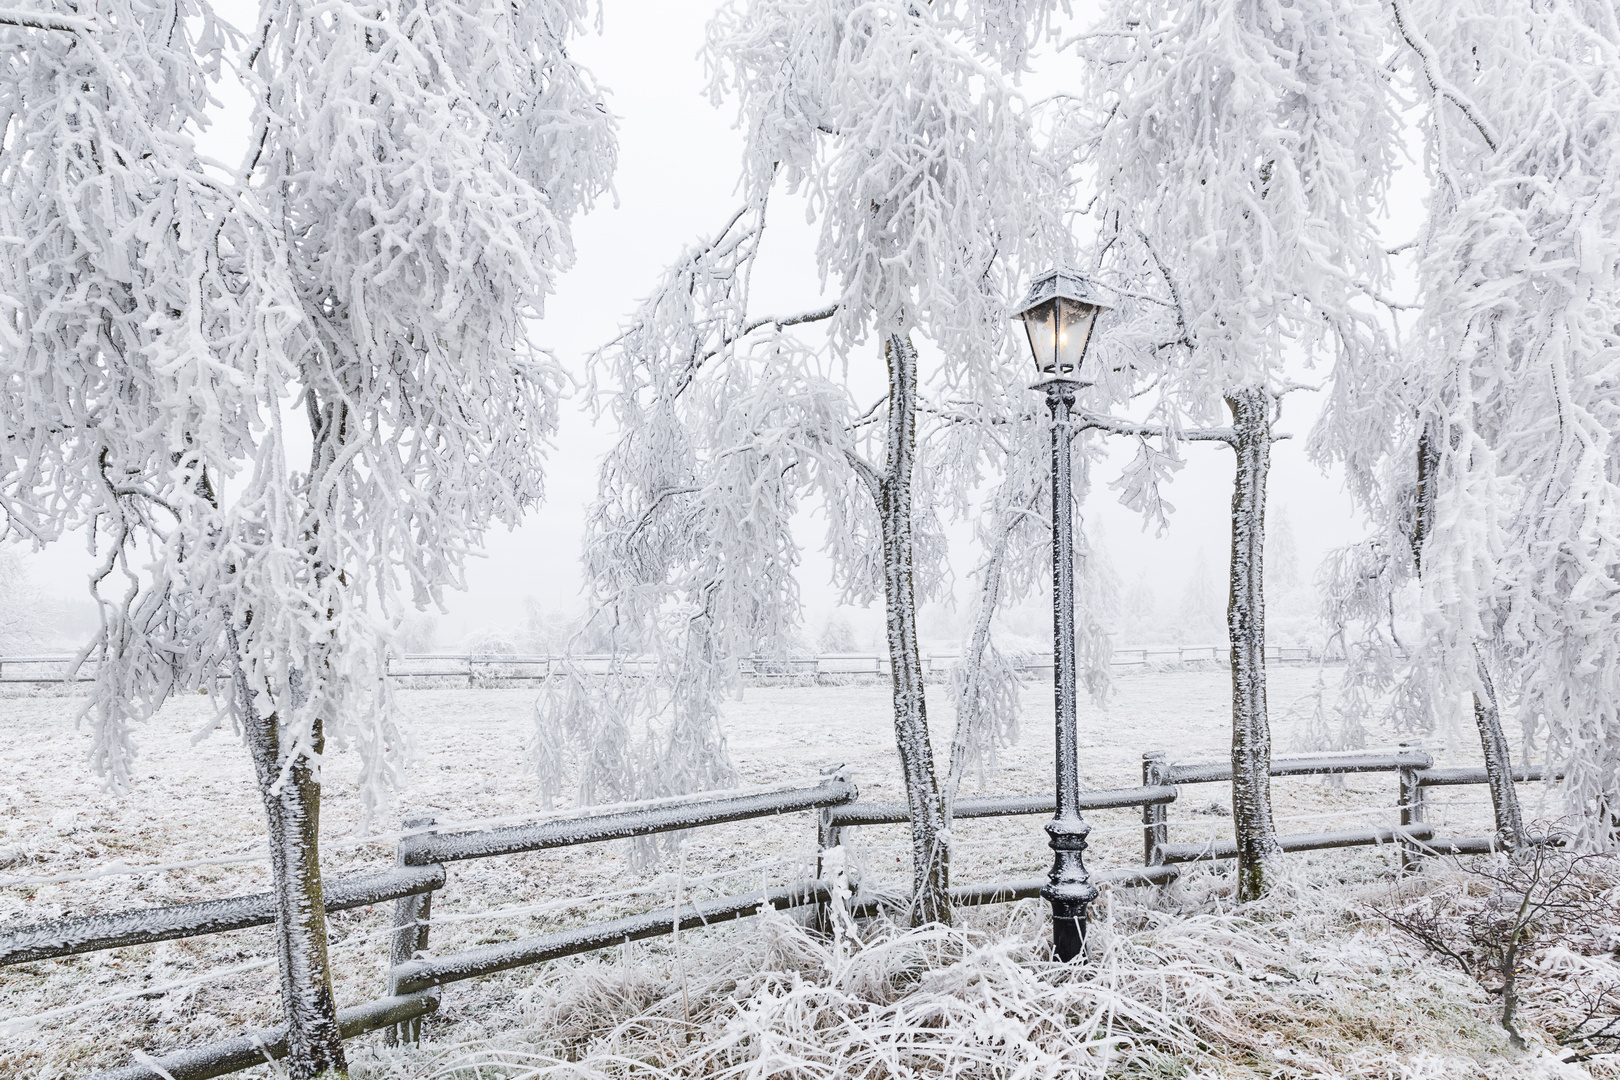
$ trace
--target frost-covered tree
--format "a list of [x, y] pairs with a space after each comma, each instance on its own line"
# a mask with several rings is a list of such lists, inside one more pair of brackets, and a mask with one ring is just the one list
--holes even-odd
[[[1380, 61], [1387, 38], [1378, 5], [1370, 0], [1302, 0], [1287, 6], [1258, 0], [1118, 0], [1078, 42], [1092, 113], [1075, 123], [1079, 147], [1099, 189], [1090, 209], [1098, 226], [1099, 261], [1127, 297], [1138, 297], [1142, 318], [1124, 320], [1112, 336], [1128, 358], [1114, 364], [1116, 400], [1147, 385], [1152, 418], [1170, 439], [1197, 423], [1236, 451], [1228, 634], [1232, 644], [1234, 811], [1240, 858], [1240, 896], [1259, 895], [1275, 845], [1269, 799], [1269, 733], [1265, 699], [1262, 567], [1265, 482], [1279, 399], [1290, 383], [1289, 362], [1377, 348], [1373, 323], [1358, 302], [1384, 273], [1371, 217], [1386, 181], [1395, 140]], [[1146, 492], [1174, 462], [1173, 450], [1150, 452], [1144, 438], [1144, 454], [1125, 483]]]
[[[627, 632], [654, 639], [671, 687], [661, 701], [671, 732], [697, 732], [714, 744], [714, 704], [743, 648], [783, 636], [798, 622], [791, 518], [804, 499], [814, 499], [828, 520], [828, 543], [846, 603], [884, 602], [893, 678], [894, 718], [912, 824], [914, 921], [948, 920], [949, 834], [928, 729], [915, 610], [940, 572], [942, 541], [935, 520], [940, 491], [961, 489], [981, 458], [961, 438], [932, 454], [930, 432], [971, 427], [944, 416], [997, 410], [1009, 378], [1002, 366], [1008, 300], [1057, 230], [1047, 197], [1054, 185], [1035, 154], [1028, 113], [1002, 65], [1020, 63], [1026, 13], [976, 5], [758, 0], [724, 9], [710, 28], [716, 99], [735, 98], [746, 140], [743, 168], [747, 204], [724, 230], [676, 263], [603, 358], [614, 389], [612, 408], [625, 433], [605, 464], [587, 563], [600, 599]], [[816, 259], [831, 299], [795, 315], [765, 316], [750, 310], [748, 287], [771, 197], [802, 195], [820, 228]], [[563, 704], [546, 715], [581, 732], [588, 707]], [[794, 335], [813, 322], [825, 341]], [[864, 385], [874, 386], [875, 400], [857, 401]]]
[[859, 647], [854, 631], [848, 619], [842, 616], [831, 616], [827, 620], [817, 638], [816, 645], [821, 653], [852, 653], [857, 651]]
[[[977, 769], [981, 777], [995, 762], [999, 749], [1017, 739], [1021, 720], [1019, 659], [998, 648], [992, 629], [996, 615], [1035, 593], [1050, 599], [1052, 578], [1051, 463], [1050, 422], [1041, 403], [1030, 394], [1008, 403], [1005, 414], [987, 425], [1001, 479], [975, 519], [975, 537], [983, 557], [971, 575], [977, 582], [963, 658], [952, 670], [950, 685], [956, 717], [946, 784], [949, 807], [968, 769]], [[1106, 558], [1081, 528], [1075, 528], [1075, 616], [1077, 673], [1094, 700], [1102, 702], [1111, 688], [1109, 621], [1118, 606], [1118, 583]], [[1103, 445], [1081, 422], [1070, 447], [1074, 456], [1076, 504], [1082, 504]]]
[[1286, 503], [1269, 520], [1267, 529], [1265, 574], [1268, 603], [1268, 640], [1281, 645], [1320, 648], [1326, 636], [1319, 618], [1319, 600], [1314, 587], [1313, 575], [1303, 569], [1296, 537]]
[[406, 655], [428, 653], [432, 651], [437, 643], [439, 631], [438, 622], [434, 616], [426, 614], [407, 616], [396, 631], [393, 644], [397, 651], [396, 655]]
[[1199, 548], [1189, 572], [1178, 603], [1178, 627], [1182, 644], [1201, 644], [1211, 632], [1218, 633], [1221, 617], [1221, 606], [1214, 575], [1204, 548]]
[[1267, 531], [1266, 542], [1267, 567], [1269, 574], [1268, 580], [1275, 583], [1280, 589], [1291, 590], [1300, 584], [1300, 574], [1297, 541], [1286, 505], [1279, 509]]
[[570, 256], [568, 219], [605, 185], [614, 154], [610, 127], [587, 75], [565, 55], [583, 5], [268, 4], [246, 59], [257, 102], [250, 159], [242, 172], [200, 161], [192, 142], [230, 40], [205, 5], [108, 1], [46, 29], [5, 29], [0, 92], [6, 123], [0, 170], [0, 293], [6, 305], [0, 486], [8, 529], [41, 543], [86, 527], [103, 561], [93, 580], [102, 632], [82, 657], [96, 660], [94, 761], [116, 786], [128, 777], [129, 727], [174, 694], [232, 679], [222, 707], [251, 750], [267, 815], [291, 1076], [345, 1069], [331, 989], [318, 854], [320, 769], [328, 738], [360, 747], [368, 798], [374, 803], [392, 768], [381, 631], [409, 604], [435, 600], [490, 520], [512, 521], [540, 495], [540, 449], [553, 417], [550, 366], [527, 346], [525, 324]]
[[[541, 457], [554, 419], [553, 368], [528, 342], [526, 320], [538, 316], [557, 273], [573, 260], [568, 221], [607, 185], [615, 153], [611, 127], [589, 75], [567, 55], [567, 38], [581, 28], [586, 4], [573, 0], [514, 7], [487, 0], [428, 6], [411, 2], [331, 7], [286, 0], [266, 5], [250, 69], [259, 95], [251, 180], [277, 220], [301, 319], [292, 388], [313, 440], [308, 467], [282, 473], [295, 510], [290, 635], [262, 615], [277, 613], [279, 588], [254, 594], [230, 632], [237, 644], [240, 721], [248, 725], [272, 823], [282, 813], [301, 876], [316, 878], [317, 767], [326, 725], [378, 714], [379, 658], [363, 618], [437, 601], [443, 585], [460, 583], [463, 558], [492, 520], [512, 524], [541, 496]], [[318, 1066], [342, 1067], [341, 1049], [334, 1038], [315, 1055]], [[316, 905], [308, 940], [324, 944]], [[294, 778], [271, 805], [278, 776]], [[289, 1013], [301, 989], [288, 981]], [[310, 962], [308, 981], [325, 975]], [[363, 748], [374, 762], [382, 747]]]
[[[1617, 287], [1620, 153], [1620, 24], [1612, 4], [1571, 0], [1507, 5], [1390, 0], [1384, 16], [1397, 43], [1390, 75], [1420, 103], [1430, 210], [1415, 244], [1419, 316], [1407, 329], [1400, 357], [1346, 356], [1336, 373], [1332, 406], [1319, 436], [1324, 451], [1341, 457], [1377, 529], [1367, 544], [1342, 558], [1342, 613], [1373, 629], [1359, 641], [1364, 667], [1384, 670], [1401, 721], [1416, 730], [1452, 730], [1471, 712], [1483, 741], [1501, 838], [1513, 844], [1522, 830], [1499, 713], [1514, 709], [1530, 746], [1539, 735], [1589, 843], [1613, 845], [1620, 772], [1620, 602], [1620, 442], [1620, 291]], [[1380, 612], [1411, 612], [1417, 629], [1397, 642], [1378, 626]]]
[[1155, 632], [1159, 605], [1158, 597], [1147, 572], [1142, 570], [1127, 590], [1122, 601], [1122, 612], [1127, 635], [1131, 641], [1146, 641], [1148, 633]]
[[0, 548], [0, 656], [14, 656], [35, 652], [45, 636], [45, 628], [49, 615], [49, 605], [41, 590], [31, 577], [19, 551], [9, 546]]

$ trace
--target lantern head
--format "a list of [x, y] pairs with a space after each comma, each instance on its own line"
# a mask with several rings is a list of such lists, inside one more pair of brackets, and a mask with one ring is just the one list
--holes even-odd
[[1023, 321], [1035, 363], [1043, 378], [1063, 378], [1090, 383], [1082, 377], [1082, 365], [1098, 314], [1110, 306], [1101, 302], [1098, 289], [1075, 270], [1059, 267], [1047, 270], [1033, 279], [1029, 293], [1015, 316]]

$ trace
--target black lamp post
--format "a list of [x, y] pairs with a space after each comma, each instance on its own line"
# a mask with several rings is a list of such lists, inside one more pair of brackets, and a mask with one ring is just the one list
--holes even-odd
[[1055, 955], [1066, 962], [1083, 954], [1087, 906], [1098, 896], [1082, 860], [1090, 828], [1078, 811], [1077, 689], [1074, 611], [1074, 566], [1071, 474], [1071, 411], [1079, 389], [1092, 383], [1084, 378], [1082, 364], [1098, 314], [1106, 308], [1089, 282], [1075, 271], [1056, 267], [1037, 276], [1017, 316], [1023, 321], [1041, 381], [1032, 388], [1044, 390], [1052, 418], [1052, 486], [1056, 755], [1056, 814], [1046, 827], [1055, 861], [1042, 895], [1052, 906]]

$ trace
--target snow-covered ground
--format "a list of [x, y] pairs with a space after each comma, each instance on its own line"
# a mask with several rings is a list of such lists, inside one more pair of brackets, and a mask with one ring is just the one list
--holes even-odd
[[[0, 927], [67, 915], [226, 896], [264, 888], [268, 865], [259, 857], [263, 826], [247, 751], [227, 730], [193, 742], [212, 714], [207, 698], [176, 702], [140, 731], [135, 788], [125, 797], [105, 793], [86, 765], [89, 732], [72, 724], [80, 697], [43, 692], [0, 699]], [[249, 930], [0, 969], [0, 1075], [49, 1079], [129, 1062], [133, 1050], [156, 1052], [225, 1037], [278, 1019], [276, 976], [267, 930]], [[801, 875], [811, 866], [815, 821], [805, 813], [697, 831], [658, 868], [639, 865], [624, 842], [458, 864], [434, 902], [431, 950], [445, 951], [584, 922]], [[414, 759], [388, 818], [369, 827], [381, 840], [365, 841], [352, 753], [337, 753], [323, 808], [323, 860], [329, 876], [392, 865], [394, 828], [405, 813], [431, 812], [443, 823], [544, 815], [525, 762], [533, 690], [444, 688], [400, 691], [403, 720], [414, 740]], [[867, 800], [901, 797], [885, 686], [755, 688], [725, 711], [728, 744], [743, 784], [814, 783], [822, 766], [843, 761]], [[1135, 785], [1143, 751], [1165, 749], [1173, 761], [1216, 760], [1227, 751], [1230, 683], [1227, 671], [1211, 669], [1125, 674], [1107, 710], [1086, 706], [1081, 716], [1082, 780], [1095, 789]], [[1378, 773], [1330, 785], [1313, 778], [1274, 781], [1276, 811], [1282, 831], [1312, 831], [1394, 821], [1395, 776]], [[962, 884], [1043, 873], [1049, 860], [1038, 817], [958, 823], [952, 881]], [[430, 1036], [455, 1039], [517, 1024], [541, 973], [529, 969], [447, 988], [442, 1011], [427, 1024]], [[383, 989], [388, 911], [383, 906], [332, 916], [333, 963], [340, 1005], [376, 997]], [[982, 788], [995, 794], [1051, 790], [1050, 687], [1026, 688], [1026, 730]], [[1274, 666], [1269, 681], [1277, 752], [1288, 752], [1320, 673], [1314, 666]], [[1172, 811], [1172, 841], [1228, 835], [1225, 786], [1187, 789]], [[1092, 866], [1140, 862], [1139, 811], [1089, 814], [1095, 827]], [[900, 882], [908, 870], [903, 828], [861, 829], [855, 843], [870, 879]], [[1440, 792], [1430, 816], [1444, 835], [1482, 834], [1489, 816], [1483, 787]], [[1363, 850], [1293, 857], [1294, 865], [1369, 880], [1395, 864], [1393, 852]], [[935, 749], [945, 749], [952, 721], [947, 693], [929, 688]], [[157, 873], [107, 873], [120, 867], [181, 864]], [[1478, 751], [1464, 740], [1451, 761], [1474, 761]], [[1393, 745], [1394, 733], [1373, 730], [1374, 744]]]

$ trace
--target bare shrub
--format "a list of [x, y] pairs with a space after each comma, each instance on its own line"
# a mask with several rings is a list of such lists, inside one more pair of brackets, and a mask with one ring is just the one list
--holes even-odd
[[1462, 887], [1423, 886], [1423, 894], [1371, 905], [1373, 911], [1433, 955], [1466, 974], [1499, 1004], [1499, 1022], [1516, 1048], [1528, 1045], [1520, 1028], [1521, 1014], [1527, 1015], [1563, 1045], [1578, 1048], [1578, 1059], [1620, 1050], [1620, 966], [1613, 957], [1620, 934], [1620, 860], [1607, 853], [1567, 853], [1541, 843], [1511, 854], [1486, 857], [1457, 865], [1462, 877], [1448, 882]]

